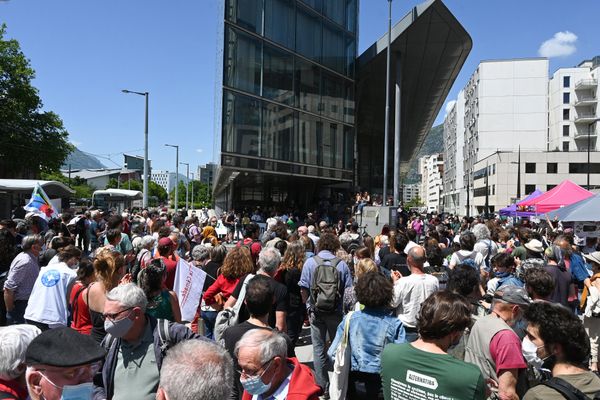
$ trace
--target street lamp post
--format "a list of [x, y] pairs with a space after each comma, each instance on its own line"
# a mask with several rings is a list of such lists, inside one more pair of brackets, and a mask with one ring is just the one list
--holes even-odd
[[588, 131], [587, 158], [587, 190], [590, 190], [590, 161], [591, 141], [591, 135], [592, 125], [596, 124], [596, 123], [600, 122], [600, 118], [597, 118], [591, 122], [588, 127]]
[[194, 208], [194, 174], [192, 171], [191, 176], [191, 204], [193, 210]]
[[122, 91], [123, 93], [140, 95], [145, 97], [145, 120], [144, 143], [144, 150], [143, 181], [143, 208], [148, 208], [148, 178], [149, 174], [148, 151], [148, 108], [149, 92], [140, 92], [123, 89]]
[[388, 21], [387, 44], [386, 74], [386, 101], [385, 116], [384, 139], [383, 183], [383, 189], [382, 202], [384, 206], [387, 205], [387, 199], [388, 155], [389, 122], [389, 118], [390, 106], [389, 102], [390, 92], [390, 71], [391, 49], [391, 31], [392, 9], [392, 0], [388, 0]]
[[189, 206], [188, 202], [189, 196], [189, 163], [184, 162], [179, 162], [181, 163], [179, 164], [186, 165], [187, 170], [186, 171], [186, 213], [187, 211]]
[[176, 149], [176, 174], [175, 191], [174, 208], [175, 212], [177, 212], [178, 202], [178, 187], [179, 181], [178, 170], [179, 160], [178, 162], [179, 145], [164, 144], [166, 145], [164, 146], [171, 147], [172, 147]]

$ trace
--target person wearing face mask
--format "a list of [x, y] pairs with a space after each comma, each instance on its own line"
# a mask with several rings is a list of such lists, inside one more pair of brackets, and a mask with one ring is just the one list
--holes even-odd
[[242, 400], [286, 399], [291, 400], [318, 400], [322, 390], [316, 383], [310, 368], [298, 362], [297, 358], [287, 358], [288, 348], [288, 343], [282, 334], [271, 330], [255, 329], [247, 332], [234, 347], [240, 369], [240, 381], [244, 389]]
[[121, 400], [154, 399], [157, 391], [161, 366], [167, 348], [185, 340], [192, 339], [207, 340], [195, 334], [185, 326], [152, 317], [146, 314], [148, 300], [143, 290], [132, 283], [116, 287], [106, 294], [103, 316], [105, 321], [104, 326], [107, 335], [102, 343], [108, 354], [100, 375], [96, 380], [96, 398]]
[[69, 245], [59, 250], [57, 263], [52, 263], [41, 269], [35, 282], [24, 316], [27, 323], [34, 325], [43, 331], [67, 325], [69, 315], [67, 301], [69, 295], [72, 287], [76, 280], [77, 274], [76, 270], [82, 253], [80, 249], [73, 245]]
[[527, 329], [527, 336], [524, 340], [524, 346], [535, 350], [535, 357], [547, 368], [551, 370], [552, 378], [528, 390], [523, 399], [528, 400], [557, 400], [574, 398], [579, 399], [595, 398], [600, 392], [600, 379], [594, 372], [587, 370], [587, 363], [590, 350], [589, 340], [581, 320], [566, 308], [559, 305], [546, 302], [534, 302], [525, 313], [525, 317], [529, 322]]
[[487, 282], [487, 294], [493, 296], [495, 291], [506, 285], [511, 285], [520, 287], [524, 287], [524, 283], [514, 275], [515, 267], [515, 262], [514, 257], [507, 253], [498, 253], [491, 258], [490, 264], [492, 267], [494, 277]]
[[94, 386], [92, 381], [95, 373], [99, 370], [106, 353], [90, 336], [83, 335], [70, 328], [64, 327], [46, 331], [32, 340], [27, 349], [25, 360], [27, 366], [26, 379], [29, 395], [32, 400], [91, 400], [93, 396]]
[[523, 357], [521, 349], [521, 341], [516, 332], [523, 330], [523, 312], [531, 302], [525, 289], [510, 285], [505, 285], [494, 293], [490, 314], [480, 319], [473, 325], [465, 351], [465, 360], [479, 367], [483, 373], [485, 379], [493, 385], [492, 389], [499, 399], [518, 399], [523, 393], [517, 394], [517, 382], [519, 375], [525, 373], [527, 365]]
[[34, 325], [19, 324], [6, 327], [0, 327], [0, 399], [21, 400], [27, 399], [27, 387], [25, 379], [26, 366], [25, 363], [25, 355], [28, 347], [32, 340], [42, 332]]
[[457, 359], [446, 352], [458, 344], [463, 333], [471, 324], [471, 307], [463, 296], [447, 291], [439, 291], [428, 297], [422, 304], [417, 320], [419, 339], [411, 343], [397, 344], [388, 344], [384, 349], [381, 359], [381, 375], [385, 400], [417, 398], [411, 395], [412, 391], [418, 392], [418, 398], [482, 399], [486, 397], [484, 378], [481, 372], [476, 366]]

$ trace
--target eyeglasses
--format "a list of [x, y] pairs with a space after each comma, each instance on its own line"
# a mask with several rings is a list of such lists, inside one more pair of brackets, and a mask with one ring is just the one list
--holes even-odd
[[[68, 368], [46, 369], [37, 369], [37, 371], [44, 372], [49, 372], [57, 375], [66, 380], [70, 380], [79, 379], [85, 376], [89, 376], [92, 377], [99, 371], [102, 366], [102, 361], [98, 361], [93, 363], [85, 365]], [[44, 374], [42, 374], [50, 383], [59, 388], [59, 386], [57, 385]]]
[[125, 312], [133, 309], [135, 307], [129, 307], [131, 308], [127, 308], [116, 313], [103, 313], [102, 315], [103, 319], [108, 319], [112, 321], [116, 320], [119, 315]]
[[[263, 363], [258, 370], [251, 374], [247, 373], [242, 370], [237, 370], [237, 371], [240, 375], [242, 378], [246, 379], [257, 376], [263, 377], [262, 376], [266, 371], [268, 368], [267, 364], [268, 366], [275, 359], [273, 358]], [[260, 374], [258, 372], [262, 370], [264, 371]], [[267, 366], [266, 368], [264, 367]]]

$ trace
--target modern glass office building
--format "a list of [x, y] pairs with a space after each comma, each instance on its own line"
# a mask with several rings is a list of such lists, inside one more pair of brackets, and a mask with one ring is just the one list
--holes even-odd
[[354, 82], [357, 51], [357, 0], [225, 0], [223, 38], [223, 60], [221, 133], [217, 133], [220, 153], [220, 166], [215, 186], [215, 195], [230, 206], [265, 204], [302, 205], [312, 203], [319, 194], [330, 195], [333, 188], [348, 190], [352, 187], [355, 133], [355, 115]]

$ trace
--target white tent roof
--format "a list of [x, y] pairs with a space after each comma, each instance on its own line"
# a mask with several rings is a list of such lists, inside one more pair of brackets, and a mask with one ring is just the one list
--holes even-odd
[[63, 183], [56, 181], [33, 180], [21, 179], [0, 179], [0, 191], [15, 192], [24, 192], [33, 191], [33, 190], [38, 182], [39, 184], [50, 197], [67, 197], [75, 193], [75, 191], [71, 189]]
[[133, 200], [138, 199], [142, 199], [143, 195], [141, 191], [130, 190], [120, 189], [108, 189], [104, 190], [98, 190], [93, 193], [93, 196], [100, 195], [107, 195], [111, 197], [120, 197], [129, 198]]

